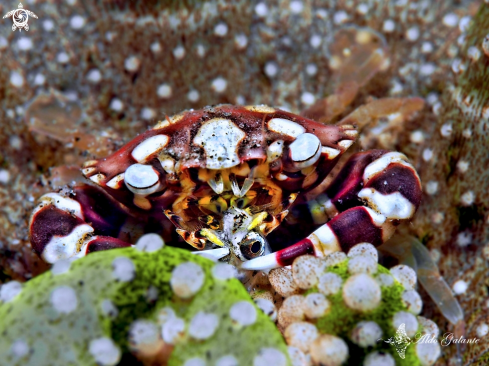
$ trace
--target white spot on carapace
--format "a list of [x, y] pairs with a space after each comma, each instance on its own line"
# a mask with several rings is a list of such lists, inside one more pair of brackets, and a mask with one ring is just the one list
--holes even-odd
[[485, 337], [485, 336], [489, 334], [489, 325], [486, 323], [481, 323], [476, 329], [476, 333], [479, 338]]
[[54, 22], [50, 19], [46, 19], [45, 21], [44, 19], [42, 26], [43, 24], [43, 29], [48, 32], [51, 32], [54, 28], [55, 27]]
[[36, 74], [36, 75], [34, 79], [34, 84], [40, 86], [45, 84], [46, 78], [43, 74], [40, 73]]
[[412, 217], [415, 211], [415, 206], [399, 192], [395, 192], [390, 194], [383, 194], [372, 188], [364, 188], [358, 193], [358, 197], [363, 199], [369, 202], [369, 206], [371, 206], [381, 214], [390, 219], [406, 219]]
[[298, 0], [294, 0], [290, 2], [289, 7], [291, 13], [295, 14], [299, 14], [303, 11], [304, 7], [304, 5], [302, 1]]
[[102, 366], [113, 366], [119, 363], [121, 356], [121, 352], [117, 345], [113, 341], [112, 339], [105, 337], [90, 340], [89, 352], [94, 358], [97, 363]]
[[189, 298], [198, 292], [202, 286], [204, 282], [205, 275], [201, 267], [197, 264], [193, 262], [186, 262], [179, 265], [173, 269], [170, 282], [172, 289], [178, 297], [185, 298], [183, 299]]
[[239, 144], [246, 135], [241, 129], [240, 129], [230, 120], [222, 118], [215, 118], [203, 123], [195, 137], [193, 143], [204, 148], [206, 155], [206, 168], [211, 169], [224, 169], [239, 165], [240, 160], [237, 154], [238, 150]]
[[464, 193], [463, 193], [460, 198], [460, 202], [465, 206], [469, 206], [473, 204], [475, 200], [475, 195], [473, 191], [468, 191]]
[[257, 317], [257, 313], [255, 308], [250, 302], [246, 301], [239, 301], [232, 306], [229, 312], [231, 319], [238, 324], [242, 326], [247, 326], [251, 325], [255, 323]]
[[422, 43], [421, 48], [421, 53], [426, 54], [433, 52], [433, 46], [431, 42], [426, 41]]
[[357, 13], [361, 15], [365, 15], [367, 14], [369, 10], [369, 6], [367, 5], [368, 4], [362, 3], [358, 5], [356, 9]]
[[130, 258], [126, 257], [116, 257], [112, 262], [112, 269], [113, 267], [112, 276], [117, 280], [123, 282], [127, 282], [131, 281], [135, 278], [136, 274], [136, 268], [133, 262]]
[[467, 282], [462, 280], [459, 280], [455, 282], [452, 287], [454, 292], [456, 295], [460, 295], [465, 294], [468, 288], [468, 284]]
[[226, 90], [227, 86], [227, 80], [222, 77], [218, 77], [214, 79], [211, 84], [211, 88], [214, 92], [218, 93], [222, 93]]
[[157, 94], [159, 98], [166, 99], [170, 98], [172, 95], [172, 89], [170, 85], [165, 83], [160, 85], [159, 85], [157, 89]]
[[140, 163], [144, 163], [148, 161], [154, 154], [158, 153], [165, 147], [166, 147], [169, 141], [169, 137], [166, 135], [157, 135], [146, 139], [139, 144], [132, 152], [131, 154], [134, 159]]
[[121, 188], [124, 181], [124, 173], [121, 173], [112, 178], [109, 182], [106, 183], [106, 186], [111, 187], [109, 188], [117, 189]]
[[77, 307], [78, 303], [77, 296], [75, 291], [72, 287], [66, 286], [61, 286], [56, 288], [51, 292], [50, 297], [50, 302], [56, 311], [57, 312], [63, 314], [67, 314], [73, 312]]
[[424, 135], [422, 131], [418, 130], [412, 132], [410, 138], [411, 142], [419, 144], [424, 142]]
[[210, 338], [215, 332], [219, 324], [219, 319], [217, 315], [210, 313], [206, 313], [201, 311], [194, 316], [190, 322], [189, 329], [189, 335], [194, 338], [200, 340], [204, 340]]
[[17, 42], [17, 47], [20, 49], [18, 50], [27, 51], [31, 49], [32, 49], [33, 45], [31, 38], [27, 37], [20, 37]]
[[468, 48], [467, 53], [468, 56], [473, 62], [478, 61], [479, 57], [480, 59], [481, 54], [480, 50], [475, 46], [472, 46]]
[[286, 119], [280, 118], [273, 118], [269, 120], [267, 125], [269, 130], [280, 134], [284, 134], [291, 137], [297, 137], [302, 134], [306, 133], [306, 129], [298, 123]]
[[294, 163], [294, 167], [302, 169], [310, 166], [317, 162], [317, 161], [321, 155], [321, 142], [317, 136], [313, 134], [309, 133], [303, 133], [298, 136], [295, 141], [294, 141], [289, 145], [290, 157]]
[[267, 162], [271, 162], [277, 159], [282, 156], [284, 145], [284, 141], [282, 140], [277, 140], [270, 144], [267, 149]]
[[153, 233], [149, 233], [140, 237], [136, 243], [136, 248], [141, 251], [146, 252], [150, 252], [148, 253], [154, 252], [163, 248], [165, 244], [163, 239], [160, 235]]
[[88, 234], [93, 232], [93, 228], [87, 224], [83, 224], [75, 227], [70, 234], [63, 236], [53, 236], [44, 249], [41, 256], [47, 263], [54, 263], [59, 260], [69, 258], [75, 256], [84, 256], [86, 251], [86, 245], [84, 242], [80, 249], [78, 246], [79, 242], [83, 240]]
[[321, 149], [321, 153], [326, 154], [328, 159], [331, 160], [335, 158], [340, 154], [340, 150], [334, 149], [329, 147], [323, 146]]

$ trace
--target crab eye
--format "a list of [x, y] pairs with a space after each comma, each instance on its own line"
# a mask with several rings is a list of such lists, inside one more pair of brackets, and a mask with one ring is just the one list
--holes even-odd
[[256, 258], [264, 254], [266, 241], [259, 233], [255, 232], [248, 233], [240, 244], [240, 248], [241, 252], [246, 259], [251, 259]]
[[129, 167], [125, 170], [124, 178], [126, 185], [130, 191], [136, 194], [147, 195], [156, 192], [160, 187], [159, 180], [159, 176], [152, 166], [148, 165], [138, 164], [134, 164]]

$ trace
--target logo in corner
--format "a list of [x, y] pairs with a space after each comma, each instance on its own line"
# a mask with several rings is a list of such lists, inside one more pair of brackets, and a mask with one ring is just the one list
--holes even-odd
[[32, 12], [23, 8], [23, 6], [20, 2], [17, 9], [8, 12], [7, 14], [3, 16], [3, 18], [12, 17], [13, 23], [12, 30], [14, 31], [18, 28], [20, 32], [23, 28], [27, 31], [29, 30], [28, 21], [29, 15], [37, 19], [38, 17]]
[[407, 335], [405, 329], [405, 325], [406, 324], [402, 323], [396, 332], [396, 335], [387, 340], [384, 340], [385, 343], [388, 343], [393, 345], [396, 349], [400, 357], [400, 358], [404, 359], [405, 357], [405, 353], [408, 346], [412, 341]]

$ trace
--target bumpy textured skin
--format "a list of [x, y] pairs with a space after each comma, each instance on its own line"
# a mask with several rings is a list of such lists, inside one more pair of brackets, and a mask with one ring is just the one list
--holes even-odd
[[[72, 263], [68, 272], [54, 276], [50, 271], [25, 284], [21, 293], [10, 302], [0, 304], [0, 333], [2, 337], [0, 344], [0, 356], [2, 365], [40, 366], [45, 365], [94, 365], [95, 361], [88, 351], [88, 345], [91, 340], [101, 337], [110, 337], [122, 349], [123, 359], [135, 362], [127, 348], [128, 330], [133, 321], [143, 319], [156, 321], [158, 310], [166, 306], [172, 307], [178, 316], [184, 319], [188, 330], [188, 322], [198, 311], [211, 312], [218, 315], [220, 325], [212, 337], [204, 341], [197, 341], [190, 338], [176, 346], [168, 361], [168, 365], [182, 365], [188, 358], [197, 357], [206, 358], [211, 365], [221, 356], [232, 354], [242, 365], [250, 365], [261, 347], [276, 348], [286, 355], [287, 353], [283, 340], [273, 323], [258, 308], [256, 323], [246, 327], [234, 327], [228, 314], [230, 307], [238, 301], [252, 301], [237, 279], [223, 280], [215, 279], [211, 273], [214, 263], [206, 259], [192, 255], [180, 249], [166, 247], [156, 252], [145, 253], [129, 248], [96, 253]], [[184, 261], [198, 264], [205, 273], [204, 285], [195, 296], [187, 300], [180, 299], [173, 293], [169, 284], [173, 268]], [[50, 293], [60, 286], [68, 286], [75, 289], [78, 305], [70, 314], [58, 314], [50, 303]], [[129, 282], [121, 282], [114, 279], [112, 261], [119, 257], [129, 258], [135, 265], [135, 278]], [[10, 349], [13, 342], [22, 338], [30, 347], [30, 354], [20, 359], [14, 359]], [[110, 299], [118, 309], [119, 314], [114, 320], [102, 313], [101, 304], [104, 299]], [[154, 286], [158, 291], [157, 301], [148, 301], [146, 296], [149, 286]]]

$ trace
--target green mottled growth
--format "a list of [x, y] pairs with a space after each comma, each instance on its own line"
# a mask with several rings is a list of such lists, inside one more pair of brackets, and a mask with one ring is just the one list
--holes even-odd
[[[167, 363], [172, 366], [182, 365], [188, 358], [199, 357], [205, 359], [212, 366], [218, 358], [227, 355], [232, 355], [243, 365], [252, 365], [254, 358], [262, 347], [272, 347], [287, 355], [286, 347], [280, 334], [268, 317], [258, 310], [256, 323], [245, 327], [236, 325], [229, 316], [229, 308], [238, 301], [253, 301], [237, 279], [223, 280], [215, 279], [212, 274], [213, 262], [179, 249], [166, 247], [154, 253], [148, 253], [128, 248], [95, 253], [74, 262], [66, 273], [55, 275], [48, 272], [26, 283], [21, 293], [10, 302], [0, 305], [0, 357], [2, 365], [42, 366], [95, 365], [95, 361], [89, 350], [90, 341], [102, 337], [112, 338], [121, 350], [125, 361], [134, 364], [134, 360], [128, 349], [128, 329], [135, 320], [146, 319], [156, 322], [159, 310], [166, 306], [172, 307], [177, 315], [185, 321], [186, 327], [183, 339], [177, 343]], [[178, 298], [171, 289], [170, 281], [174, 267], [185, 262], [194, 262], [201, 266], [205, 274], [204, 284], [196, 295], [186, 300]], [[188, 325], [193, 316], [200, 311], [216, 314], [220, 318], [216, 333], [206, 340], [197, 341], [188, 334]], [[77, 305], [70, 313], [59, 313], [51, 302], [52, 291], [61, 286], [67, 286], [75, 290]], [[136, 268], [134, 278], [126, 283], [114, 278], [112, 262], [119, 257], [129, 258]], [[112, 318], [102, 311], [102, 301], [109, 299], [118, 310], [118, 315]], [[28, 351], [23, 357], [16, 357], [12, 350], [12, 345], [19, 340], [28, 346]], [[147, 298], [149, 287], [157, 290], [158, 296], [156, 300]]]
[[[415, 353], [413, 344], [407, 347], [405, 359], [401, 359], [395, 350], [390, 344], [380, 341], [373, 347], [362, 348], [350, 341], [350, 335], [352, 330], [359, 321], [374, 321], [380, 326], [383, 331], [382, 339], [387, 340], [394, 336], [396, 331], [392, 326], [391, 320], [396, 312], [407, 310], [401, 299], [404, 289], [401, 284], [396, 281], [389, 287], [381, 286], [382, 296], [381, 304], [375, 310], [368, 312], [361, 312], [348, 308], [344, 303], [341, 291], [334, 295], [327, 296], [331, 304], [331, 310], [324, 316], [318, 319], [316, 325], [320, 333], [336, 335], [342, 338], [348, 343], [349, 353], [348, 365], [361, 365], [366, 355], [374, 351], [384, 351], [389, 353], [395, 358], [397, 366], [414, 366], [421, 365]], [[326, 271], [336, 273], [345, 281], [350, 277], [348, 270], [348, 260], [337, 265], [328, 267]], [[378, 264], [378, 270], [374, 277], [381, 273], [390, 274], [389, 270]], [[309, 292], [318, 292], [316, 288]]]

